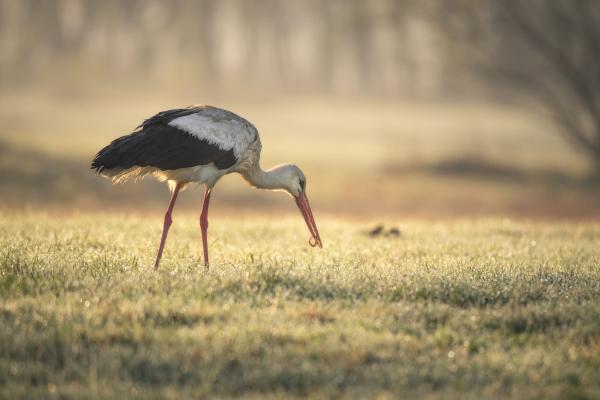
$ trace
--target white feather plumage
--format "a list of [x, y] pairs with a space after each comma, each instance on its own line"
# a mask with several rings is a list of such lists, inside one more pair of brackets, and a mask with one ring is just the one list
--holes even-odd
[[238, 160], [257, 136], [256, 129], [251, 125], [239, 120], [220, 120], [216, 121], [209, 116], [202, 115], [198, 113], [191, 114], [171, 120], [168, 124], [192, 135], [199, 139], [204, 140], [212, 144], [217, 146], [222, 150], [229, 150], [233, 149], [234, 155]]

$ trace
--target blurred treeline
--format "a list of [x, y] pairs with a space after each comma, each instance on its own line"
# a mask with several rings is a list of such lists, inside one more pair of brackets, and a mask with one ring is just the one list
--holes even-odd
[[[593, 72], [586, 76], [589, 86], [598, 86], [597, 53], [600, 36], [600, 8], [595, 0], [534, 0], [523, 2], [512, 0], [306, 0], [300, 1], [262, 0], [0, 0], [0, 84], [4, 86], [27, 85], [33, 81], [66, 75], [72, 84], [90, 84], [94, 79], [107, 85], [107, 78], [137, 81], [152, 78], [154, 83], [180, 81], [205, 87], [257, 88], [261, 89], [290, 88], [316, 92], [333, 91], [400, 95], [408, 98], [474, 95], [479, 84], [498, 96], [498, 89], [506, 86], [498, 76], [489, 74], [493, 65], [508, 73], [507, 62], [517, 62], [552, 80], [556, 80], [547, 64], [539, 60], [544, 57], [542, 46], [564, 48]], [[484, 79], [473, 67], [488, 66]], [[554, 65], [566, 61], [550, 60]], [[82, 83], [76, 78], [89, 79]]]
[[61, 78], [75, 86], [86, 79], [107, 84], [151, 79], [154, 84], [179, 82], [208, 88], [212, 87], [240, 89], [294, 89], [306, 92], [351, 92], [401, 95], [407, 97], [434, 97], [450, 94], [459, 84], [456, 79], [444, 79], [452, 68], [451, 48], [442, 42], [431, 19], [431, 12], [437, 7], [435, 2], [391, 0], [307, 0], [301, 1], [253, 0], [0, 0], [0, 82], [3, 86], [26, 85], [34, 81]]

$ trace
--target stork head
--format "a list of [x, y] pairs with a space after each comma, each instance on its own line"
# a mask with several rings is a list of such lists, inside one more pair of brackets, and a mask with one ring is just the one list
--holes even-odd
[[292, 164], [287, 164], [276, 168], [281, 184], [281, 188], [291, 195], [294, 199], [306, 223], [311, 235], [309, 243], [312, 247], [318, 247], [322, 248], [322, 245], [318, 230], [310, 207], [306, 193], [306, 178], [300, 168]]

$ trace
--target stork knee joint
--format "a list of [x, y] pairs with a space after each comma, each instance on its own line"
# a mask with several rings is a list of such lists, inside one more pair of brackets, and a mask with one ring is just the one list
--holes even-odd
[[201, 218], [200, 221], [200, 225], [202, 229], [207, 229], [209, 224], [207, 219]]

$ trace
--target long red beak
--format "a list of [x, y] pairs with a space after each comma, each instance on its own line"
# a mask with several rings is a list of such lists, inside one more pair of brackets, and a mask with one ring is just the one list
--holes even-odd
[[309, 230], [311, 234], [311, 239], [310, 237], [309, 244], [313, 247], [319, 246], [318, 247], [322, 248], [322, 245], [318, 230], [312, 214], [312, 212], [305, 192], [301, 192], [296, 198], [296, 203], [301, 212]]

